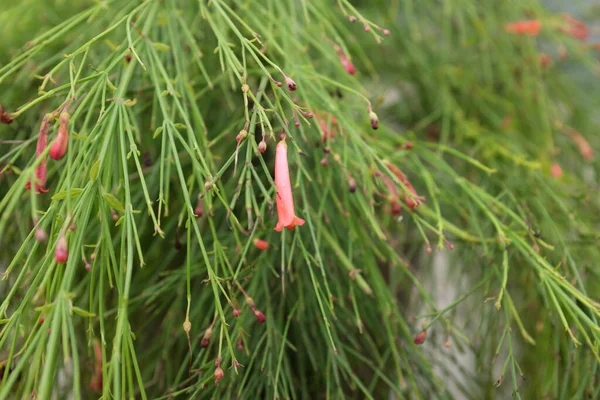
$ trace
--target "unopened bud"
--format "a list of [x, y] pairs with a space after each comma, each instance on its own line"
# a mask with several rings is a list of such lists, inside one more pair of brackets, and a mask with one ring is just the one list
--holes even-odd
[[391, 32], [387, 29], [385, 29], [384, 28], [383, 33], [385, 36], [390, 36]]
[[257, 249], [258, 249], [262, 251], [269, 249], [269, 244], [267, 241], [256, 238], [253, 241], [253, 243]]
[[35, 237], [38, 242], [45, 242], [47, 239], [47, 235], [45, 231], [40, 227], [37, 227], [35, 230]]
[[354, 193], [356, 190], [356, 183], [355, 179], [351, 176], [349, 178], [349, 189], [350, 193]]
[[260, 323], [264, 323], [266, 319], [265, 315], [257, 309], [255, 307], [253, 310], [256, 320]]
[[420, 332], [414, 337], [414, 342], [415, 344], [420, 345], [424, 343], [427, 335], [426, 330], [424, 330]]
[[54, 256], [57, 263], [62, 264], [64, 264], [68, 259], [68, 245], [65, 237], [63, 233], [59, 239], [57, 243]]
[[551, 167], [551, 173], [552, 177], [558, 179], [562, 177], [563, 176], [563, 172], [561, 166], [557, 163], [553, 163]]
[[372, 129], [377, 130], [379, 125], [379, 121], [378, 117], [376, 113], [372, 111], [370, 111], [369, 114], [369, 116], [371, 124]]
[[369, 25], [365, 24], [364, 23], [364, 28], [365, 32], [369, 32], [371, 29]]
[[355, 16], [349, 16], [348, 18], [351, 23], [355, 23], [357, 19], [356, 18]]
[[295, 81], [290, 78], [286, 76], [285, 81], [285, 82], [287, 86], [290, 91], [295, 91], [297, 87]]
[[187, 335], [189, 333], [191, 329], [191, 322], [188, 320], [186, 320], [183, 324], [183, 328]]
[[224, 373], [221, 367], [218, 367], [215, 369], [214, 376], [217, 381], [219, 381], [223, 378], [224, 374]]
[[267, 149], [267, 144], [263, 139], [258, 145], [258, 150], [262, 153], [264, 153]]
[[11, 124], [13, 120], [11, 116], [4, 110], [2, 106], [0, 106], [0, 123], [7, 124]]
[[241, 315], [241, 311], [239, 309], [235, 309], [234, 307], [232, 314], [233, 312], [233, 316], [237, 318], [238, 317]]
[[244, 129], [240, 131], [236, 137], [236, 141], [239, 143], [244, 140], [247, 136], [247, 131]]
[[243, 93], [247, 93], [248, 92], [250, 88], [249, 89], [249, 85], [245, 84], [243, 84], [241, 88], [241, 89]]

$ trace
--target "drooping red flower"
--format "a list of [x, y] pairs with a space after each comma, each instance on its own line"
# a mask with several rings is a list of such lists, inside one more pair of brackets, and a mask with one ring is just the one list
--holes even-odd
[[62, 264], [66, 263], [68, 259], [68, 245], [65, 237], [62, 233], [57, 243], [54, 256], [57, 263]]
[[[52, 115], [48, 114], [43, 119], [39, 130], [36, 151], [36, 159], [40, 157], [48, 145], [48, 137]], [[49, 191], [45, 188], [46, 179], [47, 173], [46, 160], [45, 156], [37, 166], [35, 172], [35, 189], [37, 193], [45, 193]], [[31, 188], [31, 181], [28, 181], [26, 185], [27, 190]]]
[[590, 30], [588, 26], [583, 22], [579, 20], [568, 14], [563, 14], [562, 19], [568, 24], [560, 28], [562, 32], [579, 40], [585, 41], [589, 38], [590, 34]]
[[505, 24], [504, 28], [506, 32], [521, 35], [536, 36], [540, 33], [542, 25], [540, 20], [524, 20], [520, 21], [517, 21]]
[[278, 216], [278, 223], [274, 229], [279, 232], [285, 227], [292, 231], [295, 226], [301, 226], [306, 222], [295, 215], [294, 204], [291, 187], [287, 155], [287, 146], [283, 138], [276, 147], [275, 168], [275, 185], [277, 190], [276, 197], [276, 201]]
[[551, 170], [550, 170], [552, 177], [556, 178], [557, 179], [561, 178], [563, 176], [563, 172], [561, 166], [557, 163], [553, 163], [551, 166]]
[[419, 206], [425, 199], [424, 197], [418, 195], [416, 191], [411, 183], [401, 171], [395, 166], [387, 161], [386, 165], [390, 170], [404, 185], [409, 190], [411, 194], [404, 192], [405, 201], [409, 208], [413, 209]]
[[60, 160], [65, 154], [67, 150], [69, 136], [68, 131], [69, 115], [66, 111], [60, 114], [59, 127], [58, 131], [57, 136], [50, 149], [49, 155], [52, 159], [56, 160]]
[[256, 238], [253, 241], [253, 243], [257, 249], [258, 249], [262, 251], [269, 249], [270, 245], [269, 244], [267, 241]]

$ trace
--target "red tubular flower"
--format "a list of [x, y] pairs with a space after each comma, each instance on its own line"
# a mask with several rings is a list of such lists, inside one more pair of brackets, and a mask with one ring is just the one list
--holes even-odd
[[294, 205], [289, 174], [287, 155], [287, 147], [285, 140], [281, 140], [276, 147], [275, 168], [275, 185], [277, 190], [276, 197], [276, 201], [278, 216], [278, 223], [274, 229], [279, 232], [285, 227], [292, 231], [295, 226], [301, 226], [306, 222], [295, 215]]
[[253, 241], [253, 243], [257, 249], [265, 251], [264, 250], [270, 249], [269, 248], [270, 246], [268, 242], [267, 241], [256, 238]]
[[68, 259], [68, 245], [65, 237], [63, 233], [61, 235], [56, 246], [55, 252], [54, 256], [57, 263], [62, 264], [66, 263]]
[[[48, 137], [51, 119], [51, 115], [47, 114], [43, 119], [39, 130], [36, 151], [36, 158], [39, 158], [44, 151], [48, 144]], [[46, 161], [45, 157], [43, 158], [36, 168], [35, 173], [36, 180], [35, 185], [35, 189], [37, 193], [45, 193], [49, 191], [45, 188], [46, 178], [47, 174]], [[26, 185], [27, 190], [31, 188], [31, 181], [28, 181]]]
[[505, 24], [504, 28], [506, 32], [520, 35], [537, 36], [541, 30], [541, 20], [523, 20], [521, 21], [517, 21], [510, 23]]
[[590, 33], [589, 27], [583, 22], [575, 18], [568, 14], [563, 14], [562, 16], [563, 20], [567, 23], [567, 26], [561, 27], [561, 31], [568, 35], [572, 36], [572, 37], [582, 41], [586, 41], [589, 37]]
[[409, 208], [413, 209], [419, 206], [425, 199], [424, 197], [418, 195], [412, 184], [400, 170], [389, 162], [387, 162], [386, 165], [394, 175], [396, 175], [401, 182], [407, 187], [411, 194], [404, 192], [405, 201]]
[[49, 154], [51, 158], [55, 160], [59, 160], [63, 157], [67, 150], [69, 137], [68, 132], [69, 115], [66, 111], [60, 114], [59, 127], [57, 136], [50, 150]]
[[356, 69], [352, 62], [348, 59], [348, 57], [340, 51], [338, 54], [341, 63], [344, 68], [350, 75], [354, 75], [356, 73]]
[[552, 177], [556, 178], [557, 179], [561, 178], [563, 176], [563, 172], [561, 166], [557, 163], [553, 163], [551, 166], [551, 170], [550, 170]]

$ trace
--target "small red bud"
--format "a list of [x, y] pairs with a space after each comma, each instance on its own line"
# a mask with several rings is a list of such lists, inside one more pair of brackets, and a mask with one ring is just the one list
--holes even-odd
[[327, 157], [323, 157], [321, 161], [320, 162], [321, 165], [323, 166], [327, 166], [328, 162]]
[[11, 116], [5, 111], [1, 105], [0, 106], [0, 123], [7, 124], [11, 124], [13, 120]]
[[267, 149], [267, 144], [263, 139], [258, 145], [258, 150], [262, 153], [264, 153]]
[[349, 16], [348, 18], [351, 23], [355, 23], [357, 19], [356, 18], [355, 16]]
[[354, 178], [350, 176], [349, 179], [349, 189], [350, 193], [354, 193], [356, 190], [356, 182]]
[[383, 32], [384, 35], [386, 36], [390, 36], [391, 34], [391, 33], [388, 29], [384, 29]]
[[372, 111], [370, 111], [369, 114], [369, 116], [371, 124], [372, 129], [377, 130], [379, 125], [379, 122], [378, 117], [376, 113]]
[[424, 343], [426, 339], [427, 334], [425, 330], [424, 330], [420, 332], [414, 337], [414, 343], [418, 345], [420, 345]]
[[235, 309], [234, 307], [233, 312], [233, 316], [237, 318], [238, 317], [241, 315], [241, 311], [239, 309]]
[[57, 263], [62, 264], [66, 263], [68, 259], [68, 245], [65, 237], [63, 233], [59, 239], [56, 247], [54, 256]]
[[562, 169], [558, 163], [553, 163], [551, 167], [551, 176], [557, 179], [561, 178], [563, 176], [563, 172]]
[[219, 381], [223, 378], [224, 374], [224, 372], [221, 367], [218, 367], [215, 369], [214, 376], [217, 381]]
[[257, 309], [256, 308], [252, 309], [256, 319], [259, 323], [264, 323], [266, 320], [266, 318], [264, 314]]
[[247, 131], [244, 129], [240, 131], [236, 137], [237, 144], [243, 141], [247, 136]]
[[297, 87], [296, 83], [291, 78], [287, 77], [286, 76], [285, 81], [287, 86], [290, 91], [295, 91]]
[[262, 251], [269, 249], [269, 245], [270, 246], [268, 242], [257, 238], [256, 237], [253, 241], [253, 243], [257, 249], [261, 250]]
[[92, 267], [91, 264], [87, 263], [85, 264], [85, 268], [87, 271], [91, 271]]
[[38, 227], [35, 230], [35, 237], [38, 242], [45, 242], [47, 239], [47, 235], [46, 233], [42, 228]]
[[364, 28], [365, 32], [369, 32], [371, 29], [369, 25], [365, 24], [364, 23]]
[[211, 189], [212, 185], [209, 181], [206, 181], [204, 185], [205, 190], [207, 191]]

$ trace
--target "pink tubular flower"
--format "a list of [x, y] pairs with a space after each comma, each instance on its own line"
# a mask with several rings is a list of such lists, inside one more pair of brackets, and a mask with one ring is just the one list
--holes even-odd
[[275, 168], [275, 185], [277, 190], [276, 197], [276, 201], [278, 216], [278, 223], [274, 229], [279, 232], [285, 227], [292, 231], [295, 226], [301, 226], [306, 222], [295, 215], [294, 205], [289, 174], [287, 155], [287, 147], [285, 140], [281, 140], [276, 147]]
[[537, 36], [541, 30], [541, 20], [523, 20], [521, 21], [517, 21], [510, 23], [505, 24], [504, 28], [506, 32], [520, 35]]
[[62, 264], [66, 263], [68, 259], [68, 245], [65, 237], [62, 233], [57, 243], [54, 255], [55, 259], [57, 263]]
[[[44, 117], [40, 126], [37, 143], [36, 152], [36, 158], [39, 158], [44, 151], [48, 144], [48, 137], [51, 119], [51, 115], [49, 114]], [[46, 160], [44, 157], [36, 168], [35, 173], [36, 182], [35, 183], [35, 189], [37, 193], [45, 193], [49, 191], [45, 187], [47, 173]], [[28, 181], [26, 185], [27, 190], [31, 188], [31, 181]]]
[[354, 75], [356, 73], [356, 69], [352, 62], [348, 59], [348, 57], [340, 51], [338, 54], [341, 63], [344, 68], [350, 75]]
[[62, 112], [60, 116], [58, 133], [56, 138], [50, 150], [49, 154], [51, 158], [55, 160], [59, 160], [63, 157], [67, 150], [68, 144], [68, 140], [69, 136], [68, 132], [69, 114], [66, 112]]
[[568, 14], [563, 14], [562, 16], [563, 20], [567, 23], [567, 26], [561, 27], [561, 31], [568, 35], [569, 35], [578, 40], [585, 41], [589, 38], [590, 34], [590, 30], [588, 26], [583, 22], [579, 20]]

